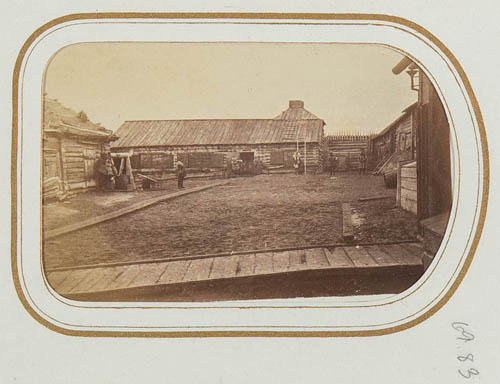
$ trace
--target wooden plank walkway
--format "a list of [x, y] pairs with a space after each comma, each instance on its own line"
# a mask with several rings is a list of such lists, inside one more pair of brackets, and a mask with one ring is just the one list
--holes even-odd
[[124, 215], [150, 206], [157, 203], [175, 198], [196, 192], [202, 191], [207, 189], [226, 184], [230, 181], [223, 181], [184, 190], [155, 197], [129, 206], [109, 213], [87, 219], [77, 223], [72, 224], [59, 228], [43, 232], [43, 239], [46, 240], [71, 232], [75, 231], [94, 225], [117, 218]]
[[85, 294], [93, 294], [101, 292], [124, 291], [140, 287], [153, 287], [215, 281], [271, 275], [297, 274], [298, 281], [301, 273], [319, 270], [340, 273], [373, 272], [384, 270], [402, 271], [406, 268], [413, 271], [423, 268], [421, 256], [423, 247], [418, 243], [405, 243], [403, 244], [353, 245], [309, 249], [256, 252], [246, 254], [205, 257], [157, 262], [107, 266], [92, 266], [88, 268], [81, 268], [47, 271], [47, 280], [54, 290], [63, 296]]

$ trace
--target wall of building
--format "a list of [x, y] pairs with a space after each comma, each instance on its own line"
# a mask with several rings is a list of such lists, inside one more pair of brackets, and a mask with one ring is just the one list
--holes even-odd
[[360, 155], [363, 149], [368, 157], [369, 145], [369, 135], [353, 135], [347, 134], [345, 135], [336, 135], [326, 136], [324, 140], [324, 149], [323, 162], [327, 162], [327, 157], [331, 154], [339, 159], [337, 171], [357, 170], [360, 166]]
[[62, 172], [62, 168], [60, 146], [60, 140], [56, 137], [45, 137], [43, 145], [43, 159], [42, 178], [43, 182], [42, 195], [43, 201], [53, 199], [64, 194], [64, 185]]
[[452, 196], [451, 187], [450, 130], [448, 120], [439, 96], [430, 81], [421, 70], [419, 76], [419, 100], [418, 123], [417, 157], [418, 161], [417, 170], [419, 176], [418, 183], [418, 197], [419, 204], [418, 215], [421, 220], [449, 211], [451, 207]]
[[414, 112], [408, 114], [383, 135], [374, 137], [372, 141], [372, 160], [374, 163], [378, 163], [384, 160], [389, 155], [396, 153], [396, 157], [395, 161], [407, 161], [415, 158], [416, 148], [416, 132]]
[[[146, 172], [173, 169], [173, 165], [179, 156], [183, 160], [186, 153], [211, 153], [223, 155], [223, 161], [218, 160], [215, 156], [212, 160], [207, 160], [207, 164], [213, 165], [207, 168], [223, 168], [226, 164], [227, 159], [237, 157], [240, 152], [254, 152], [254, 160], [259, 160], [268, 167], [279, 166], [291, 166], [289, 159], [291, 155], [297, 150], [297, 143], [278, 143], [280, 144], [246, 145], [218, 145], [208, 146], [152, 147], [126, 148], [113, 148], [112, 152], [124, 152], [133, 151], [132, 162], [133, 170]], [[299, 151], [309, 168], [316, 170], [321, 164], [319, 143], [307, 143], [306, 149], [303, 143], [299, 143]], [[150, 154], [158, 157], [155, 167], [152, 163], [150, 168], [134, 168], [134, 164], [138, 164], [133, 157]], [[161, 157], [165, 160], [162, 162]], [[198, 168], [204, 168], [206, 167], [195, 167]], [[187, 167], [189, 168], [189, 160]]]
[[102, 148], [101, 143], [91, 140], [71, 137], [61, 139], [63, 159], [63, 167], [64, 179], [69, 191], [81, 190], [91, 188], [96, 186], [96, 162], [100, 155]]
[[415, 117], [414, 118], [415, 111], [407, 115], [397, 126], [395, 134], [395, 152], [397, 155], [397, 161], [406, 161], [411, 160], [416, 158], [416, 140]]
[[[409, 112], [399, 121], [395, 124], [383, 135], [379, 135], [372, 139], [371, 150], [371, 164], [374, 169], [385, 163], [384, 167], [377, 173], [384, 173], [388, 170], [396, 170], [398, 162], [405, 162], [416, 159], [416, 109], [414, 108]], [[387, 161], [390, 156], [393, 157]]]
[[397, 198], [399, 207], [400, 206], [404, 209], [417, 215], [417, 174], [416, 163], [414, 160], [413, 162], [400, 166], [398, 170]]
[[380, 135], [373, 138], [372, 143], [372, 156], [371, 160], [375, 165], [379, 163], [385, 159], [389, 156], [394, 153], [395, 148], [396, 126], [394, 126], [383, 135]]
[[100, 155], [102, 150], [105, 150], [106, 146], [104, 142], [90, 138], [78, 137], [69, 137], [65, 135], [58, 134], [56, 135], [46, 135], [44, 139], [43, 150], [43, 180], [46, 181], [50, 179], [52, 185], [53, 178], [58, 177], [59, 189], [61, 193], [87, 190], [96, 186], [96, 162]]

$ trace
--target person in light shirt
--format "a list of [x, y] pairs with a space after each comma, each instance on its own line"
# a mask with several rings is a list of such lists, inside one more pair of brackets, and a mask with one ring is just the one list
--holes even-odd
[[177, 179], [178, 183], [178, 188], [180, 189], [184, 189], [183, 182], [186, 174], [183, 162], [179, 160], [178, 160], [176, 164]]

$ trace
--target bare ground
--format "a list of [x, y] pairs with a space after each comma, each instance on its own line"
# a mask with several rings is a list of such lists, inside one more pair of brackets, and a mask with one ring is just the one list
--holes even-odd
[[377, 242], [407, 240], [416, 239], [418, 232], [418, 221], [416, 215], [397, 207], [395, 197], [386, 199], [363, 202], [355, 202], [351, 204], [353, 210], [355, 215], [359, 215], [360, 221], [358, 225], [354, 225], [354, 234], [357, 242]]
[[[142, 191], [142, 190], [126, 192], [116, 191], [89, 191], [72, 196], [66, 200], [59, 202], [52, 202], [43, 205], [42, 217], [44, 230], [50, 230], [117, 210], [136, 203], [155, 197], [176, 192], [178, 191], [175, 179], [167, 187], [167, 189], [160, 190]], [[185, 180], [185, 187], [190, 188], [215, 182], [212, 180], [202, 180], [198, 179], [193, 181], [189, 180]]]
[[[44, 243], [44, 261], [47, 268], [110, 262], [128, 261], [224, 252], [300, 246], [311, 246], [340, 242], [342, 237], [341, 201], [351, 201], [355, 212], [360, 217], [354, 232], [357, 240], [365, 241], [412, 238], [416, 225], [412, 215], [394, 207], [394, 190], [389, 190], [384, 187], [382, 178], [369, 175], [337, 175], [334, 179], [324, 175], [311, 175], [301, 176], [287, 174], [283, 175], [260, 175], [255, 177], [233, 179], [227, 185], [164, 202], [108, 222], [52, 239]], [[99, 213], [99, 196], [88, 196], [87, 201], [82, 200], [71, 204], [86, 206], [88, 211], [82, 216]], [[390, 196], [384, 199], [360, 203], [358, 197]], [[53, 223], [60, 219], [56, 217], [49, 217], [50, 211], [45, 211], [44, 223]], [[116, 202], [112, 209], [121, 208], [125, 202]], [[149, 192], [142, 192], [148, 198], [154, 196]], [[135, 199], [127, 199], [130, 204], [139, 201]]]

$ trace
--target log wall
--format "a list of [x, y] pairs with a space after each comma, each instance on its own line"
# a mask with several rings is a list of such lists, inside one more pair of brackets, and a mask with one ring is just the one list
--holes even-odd
[[330, 153], [339, 158], [338, 171], [357, 170], [360, 166], [360, 155], [363, 149], [368, 156], [369, 144], [369, 135], [343, 134], [341, 135], [333, 135], [325, 137], [324, 153], [323, 160], [326, 163], [328, 154]]
[[96, 186], [96, 164], [101, 152], [101, 143], [89, 141], [80, 140], [76, 138], [63, 138], [61, 142], [63, 155], [63, 168], [65, 175], [64, 179], [70, 191], [89, 188]]
[[96, 162], [100, 155], [103, 143], [95, 140], [90, 140], [85, 138], [61, 136], [45, 136], [43, 144], [43, 181], [58, 177], [60, 181], [59, 192], [64, 192], [81, 191], [95, 187], [97, 183]]
[[[372, 166], [381, 165], [389, 156], [393, 154], [391, 161], [383, 168], [390, 169], [396, 169], [396, 162], [412, 160], [416, 158], [416, 110], [412, 110], [412, 113], [408, 112], [402, 119], [391, 127], [384, 135], [380, 135], [373, 138], [371, 146], [371, 156], [370, 161]], [[385, 173], [382, 169], [381, 173]]]
[[[280, 165], [276, 164], [277, 152], [282, 152], [282, 156], [284, 160], [283, 165], [291, 166], [287, 159], [297, 150], [297, 143], [281, 143], [279, 144], [253, 145], [219, 145], [167, 147], [112, 148], [112, 152], [126, 152], [133, 149], [133, 156], [143, 154], [163, 153], [167, 155], [174, 155], [174, 165], [178, 157], [182, 160], [186, 156], [179, 154], [192, 153], [205, 153], [210, 152], [224, 155], [223, 162], [217, 160], [218, 166], [210, 167], [214, 169], [223, 168], [226, 164], [228, 159], [238, 157], [239, 152], [254, 152], [254, 159], [259, 160], [267, 166]], [[308, 169], [315, 170], [320, 166], [321, 160], [319, 143], [307, 143], [307, 149], [304, 148], [304, 143], [299, 143], [299, 151], [307, 165]], [[152, 168], [150, 169], [140, 169], [143, 171], [163, 171], [163, 168]], [[273, 162], [270, 160], [273, 152]], [[189, 167], [189, 156], [188, 158], [188, 169]], [[200, 167], [192, 167], [196, 169]]]

